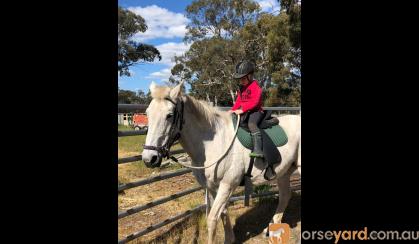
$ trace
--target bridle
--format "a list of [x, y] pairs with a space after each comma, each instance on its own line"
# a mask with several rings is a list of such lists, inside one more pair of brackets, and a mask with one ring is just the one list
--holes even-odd
[[157, 151], [159, 159], [166, 157], [171, 159], [176, 162], [179, 163], [185, 167], [195, 169], [205, 169], [211, 167], [219, 162], [225, 156], [232, 146], [235, 140], [236, 135], [239, 128], [240, 119], [240, 115], [236, 115], [238, 116], [235, 128], [234, 135], [229, 145], [225, 151], [217, 160], [210, 164], [206, 166], [195, 166], [187, 165], [182, 163], [175, 157], [170, 155], [170, 149], [174, 142], [180, 138], [180, 133], [183, 127], [184, 121], [183, 117], [184, 111], [184, 103], [181, 98], [180, 104], [178, 101], [177, 103], [168, 97], [164, 98], [164, 99], [169, 101], [176, 106], [173, 114], [173, 118], [172, 125], [169, 132], [169, 138], [165, 144], [161, 146], [157, 146], [143, 145], [143, 149], [153, 150]]
[[143, 148], [149, 150], [154, 150], [158, 152], [158, 156], [161, 158], [170, 158], [177, 162], [178, 160], [174, 157], [170, 155], [170, 149], [171, 147], [174, 143], [176, 141], [181, 137], [180, 133], [182, 129], [184, 122], [183, 116], [184, 110], [184, 103], [182, 98], [180, 102], [174, 102], [171, 98], [167, 97], [163, 98], [175, 105], [175, 110], [174, 108], [173, 116], [172, 125], [169, 132], [169, 137], [167, 141], [164, 145], [160, 146], [143, 145]]

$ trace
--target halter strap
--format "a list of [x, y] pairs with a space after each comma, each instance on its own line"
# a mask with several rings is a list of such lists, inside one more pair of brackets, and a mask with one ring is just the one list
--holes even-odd
[[174, 143], [176, 141], [180, 138], [180, 133], [183, 127], [184, 119], [183, 121], [184, 103], [182, 99], [180, 103], [180, 109], [178, 103], [173, 101], [170, 97], [165, 97], [164, 99], [171, 102], [171, 103], [175, 105], [175, 109], [174, 111], [172, 125], [169, 132], [169, 137], [167, 141], [164, 145], [160, 146], [143, 145], [143, 148], [149, 150], [154, 150], [158, 152], [160, 157], [164, 158], [165, 157], [170, 158], [170, 149], [171, 147]]
[[169, 101], [175, 105], [176, 107], [177, 103], [176, 103], [169, 97], [165, 97], [164, 99]]

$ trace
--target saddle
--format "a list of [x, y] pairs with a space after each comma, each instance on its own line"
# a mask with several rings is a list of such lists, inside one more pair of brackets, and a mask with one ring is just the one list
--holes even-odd
[[[272, 111], [268, 110], [264, 110], [266, 111], [263, 111], [263, 115], [262, 118], [258, 124], [258, 127], [261, 129], [265, 129], [270, 128], [275, 125], [279, 125], [279, 121], [276, 117], [272, 117]], [[238, 125], [246, 131], [250, 133], [250, 131], [248, 127], [248, 123], [249, 113], [245, 113], [240, 119], [240, 124]]]
[[[280, 154], [277, 148], [286, 144], [289, 141], [285, 132], [279, 124], [279, 120], [275, 117], [272, 117], [272, 111], [263, 111], [263, 116], [258, 124], [262, 137], [262, 150], [264, 155], [264, 159], [258, 159], [254, 160], [254, 166], [260, 169], [265, 170], [264, 178], [267, 180], [271, 180], [275, 177], [275, 173], [273, 169], [273, 166], [280, 163], [282, 159]], [[248, 127], [248, 120], [249, 114], [248, 113], [241, 115], [237, 137], [242, 144], [242, 145], [251, 150], [253, 149], [253, 143], [251, 137], [250, 131]], [[233, 121], [234, 127], [237, 120], [237, 116], [233, 114]], [[248, 170], [250, 174], [253, 163], [252, 163]], [[245, 185], [243, 180], [241, 185]]]

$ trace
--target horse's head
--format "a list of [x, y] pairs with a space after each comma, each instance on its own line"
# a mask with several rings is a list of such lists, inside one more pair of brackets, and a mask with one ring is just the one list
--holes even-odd
[[153, 83], [150, 86], [151, 97], [153, 98], [146, 111], [148, 120], [148, 130], [142, 155], [142, 159], [147, 167], [152, 168], [160, 166], [163, 157], [168, 156], [168, 151], [175, 140], [177, 140], [180, 132], [183, 121], [183, 103], [181, 100], [183, 82], [172, 88], [162, 86], [158, 86]]

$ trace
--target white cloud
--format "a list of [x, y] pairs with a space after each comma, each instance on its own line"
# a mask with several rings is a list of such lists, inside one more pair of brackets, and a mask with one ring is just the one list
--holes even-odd
[[154, 63], [157, 64], [162, 64], [166, 66], [167, 67], [159, 71], [150, 74], [145, 78], [152, 79], [158, 79], [161, 81], [168, 81], [168, 80], [171, 75], [171, 69], [175, 64], [174, 60], [174, 56], [180, 56], [186, 52], [189, 48], [191, 44], [186, 45], [182, 42], [178, 43], [173, 42], [169, 42], [156, 46], [162, 56], [162, 60]]
[[150, 75], [145, 78], [151, 78], [160, 79], [162, 81], [168, 80], [169, 76], [170, 78], [171, 72], [171, 68], [167, 68], [160, 70], [161, 71], [151, 73]]
[[154, 5], [143, 7], [129, 7], [128, 9], [133, 12], [140, 15], [145, 19], [148, 29], [143, 33], [138, 33], [132, 38], [137, 41], [141, 41], [153, 39], [158, 38], [167, 38], [184, 37], [186, 31], [186, 27], [188, 20], [183, 14], [179, 13], [172, 12], [164, 8]]
[[[143, 7], [138, 6], [136, 7], [128, 7], [129, 10], [141, 16], [145, 19], [148, 29], [143, 33], [138, 33], [132, 38], [136, 41], [143, 42], [147, 40], [165, 38], [169, 39], [174, 38], [184, 37], [186, 33], [186, 26], [189, 21], [183, 14], [172, 12], [167, 9], [154, 5]], [[162, 61], [155, 61], [154, 64], [161, 64], [167, 67], [157, 72], [153, 72], [144, 78], [150, 79], [158, 79], [161, 81], [167, 81], [171, 74], [170, 70], [175, 65], [174, 56], [181, 56], [184, 52], [188, 50], [191, 44], [186, 45], [182, 42], [178, 43], [172, 42], [168, 42], [155, 46], [159, 51], [162, 57]]]
[[174, 60], [174, 56], [180, 56], [182, 55], [190, 48], [191, 44], [186, 45], [182, 42], [178, 43], [172, 42], [170, 42], [159, 45], [156, 46], [162, 56], [162, 60], [155, 63], [159, 63], [167, 65], [172, 67], [175, 63]]
[[280, 9], [280, 6], [278, 1], [276, 0], [256, 0], [256, 1], [260, 6], [262, 10], [262, 11], [266, 12], [270, 12], [270, 13], [281, 10]]

